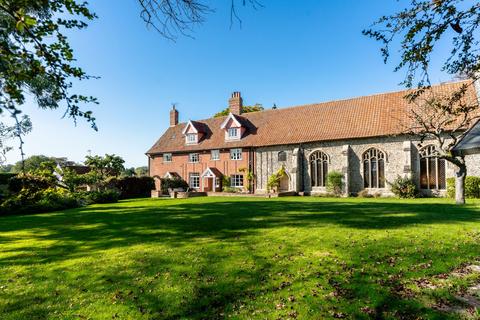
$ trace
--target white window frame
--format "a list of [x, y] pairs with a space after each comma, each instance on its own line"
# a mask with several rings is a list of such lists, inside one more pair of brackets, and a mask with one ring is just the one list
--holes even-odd
[[211, 150], [211, 160], [220, 160], [220, 150], [216, 149], [215, 150]]
[[230, 176], [231, 187], [238, 188], [243, 188], [244, 184], [244, 179], [243, 174], [234, 174]]
[[189, 144], [193, 144], [197, 143], [197, 134], [195, 133], [190, 133], [186, 134], [186, 143]]
[[164, 163], [168, 163], [172, 162], [173, 156], [172, 158], [172, 153], [164, 153], [163, 156], [163, 161]]
[[189, 156], [189, 163], [198, 163], [199, 161], [199, 153], [190, 153]]
[[[238, 139], [239, 137], [240, 128], [234, 127], [230, 127], [232, 128], [228, 128], [228, 139]], [[233, 133], [235, 134], [232, 134]]]
[[199, 189], [200, 187], [200, 173], [192, 172], [194, 173], [189, 173], [189, 184], [190, 188]]
[[230, 159], [233, 160], [242, 160], [242, 149], [240, 148], [232, 148], [234, 149], [230, 149]]

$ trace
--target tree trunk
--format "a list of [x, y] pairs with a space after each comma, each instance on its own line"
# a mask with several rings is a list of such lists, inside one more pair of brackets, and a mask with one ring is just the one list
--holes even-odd
[[456, 203], [457, 205], [461, 205], [465, 204], [465, 181], [467, 173], [467, 169], [465, 164], [464, 163], [460, 166], [457, 166], [456, 170], [455, 171], [455, 195]]

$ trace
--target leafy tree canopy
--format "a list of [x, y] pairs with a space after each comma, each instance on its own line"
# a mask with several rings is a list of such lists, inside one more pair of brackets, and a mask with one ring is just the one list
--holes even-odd
[[79, 116], [87, 119], [96, 128], [94, 119], [90, 111], [81, 111], [81, 105], [85, 103], [96, 103], [95, 98], [77, 94], [71, 92], [72, 80], [82, 80], [90, 78], [82, 69], [74, 64], [74, 55], [64, 31], [70, 29], [82, 29], [88, 26], [86, 22], [95, 18], [94, 14], [87, 8], [87, 4], [78, 2], [74, 0], [2, 0], [0, 6], [0, 111], [7, 111], [14, 115], [18, 114], [27, 94], [33, 96], [41, 109], [57, 109], [63, 101], [66, 107], [65, 115], [75, 118]]
[[140, 166], [142, 167], [137, 167], [135, 170], [136, 177], [137, 176], [147, 176], [148, 174], [148, 167], [146, 166]]
[[25, 159], [23, 163], [20, 160], [11, 167], [11, 172], [17, 173], [22, 172], [22, 166], [24, 166], [25, 172], [32, 172], [46, 166], [54, 166], [54, 167], [58, 165], [63, 166], [69, 164], [74, 164], [74, 162], [70, 161], [65, 157], [51, 157], [43, 155], [34, 155]]
[[[244, 113], [248, 113], [252, 112], [263, 111], [264, 109], [264, 107], [260, 104], [257, 103], [257, 104], [250, 106], [243, 106], [242, 111]], [[226, 116], [230, 113], [230, 109], [228, 107], [215, 114], [214, 117], [217, 117]]]
[[89, 166], [93, 170], [91, 171], [98, 174], [100, 180], [104, 180], [108, 177], [112, 176], [117, 177], [125, 170], [124, 165], [124, 159], [114, 154], [105, 154], [104, 157], [98, 155], [90, 156], [86, 156], [85, 165]]

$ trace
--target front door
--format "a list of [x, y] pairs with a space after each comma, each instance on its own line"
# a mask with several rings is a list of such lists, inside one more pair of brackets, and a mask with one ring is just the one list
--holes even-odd
[[208, 177], [209, 178], [205, 178], [205, 183], [204, 190], [205, 192], [209, 192], [213, 191], [213, 182], [214, 178]]
[[289, 191], [289, 177], [286, 175], [285, 175], [280, 179], [280, 183], [279, 190], [280, 192], [284, 192]]

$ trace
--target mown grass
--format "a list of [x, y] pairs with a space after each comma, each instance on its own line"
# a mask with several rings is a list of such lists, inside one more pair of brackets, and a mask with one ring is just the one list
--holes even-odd
[[449, 272], [462, 264], [474, 261], [480, 257], [480, 202], [472, 202], [460, 208], [445, 199], [396, 200], [392, 199], [340, 199], [291, 197], [274, 199], [248, 198], [196, 198], [181, 200], [141, 199], [45, 214], [0, 217], [0, 319], [220, 319], [224, 318], [259, 319], [296, 318], [301, 319], [318, 319], [340, 317], [360, 319], [376, 318], [435, 319], [456, 318], [456, 314], [444, 314], [432, 307], [436, 299], [450, 299], [454, 292], [450, 290], [432, 293], [428, 299], [407, 293], [412, 280]]

